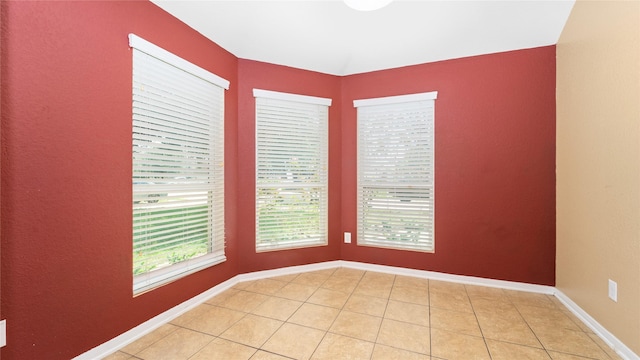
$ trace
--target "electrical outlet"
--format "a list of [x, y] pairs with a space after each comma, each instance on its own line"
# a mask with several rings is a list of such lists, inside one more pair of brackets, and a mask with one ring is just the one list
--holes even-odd
[[614, 281], [610, 279], [608, 281], [608, 294], [609, 298], [613, 300], [615, 302], [617, 302], [617, 283]]
[[0, 347], [2, 347], [6, 346], [6, 320], [2, 320], [1, 322], [0, 320]]
[[351, 243], [351, 233], [349, 232], [345, 232], [344, 235], [344, 243]]

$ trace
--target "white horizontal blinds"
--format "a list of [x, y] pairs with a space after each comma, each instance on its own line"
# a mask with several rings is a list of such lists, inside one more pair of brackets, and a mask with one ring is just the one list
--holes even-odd
[[257, 91], [255, 96], [267, 96], [256, 98], [256, 249], [260, 251], [316, 245], [323, 245], [327, 243], [328, 152], [328, 105], [298, 101], [308, 99], [292, 96], [295, 101], [283, 100], [271, 93]]
[[[185, 70], [177, 64], [169, 63], [154, 56], [153, 51], [145, 52], [134, 47], [133, 52], [133, 228], [133, 259], [134, 291], [139, 292], [219, 262], [225, 261], [224, 245], [224, 89], [206, 78]], [[148, 51], [148, 45], [142, 49]]]
[[397, 101], [356, 102], [358, 123], [358, 243], [362, 245], [397, 248], [424, 251], [433, 251], [434, 247], [434, 99], [417, 99], [411, 94], [411, 98], [393, 97]]

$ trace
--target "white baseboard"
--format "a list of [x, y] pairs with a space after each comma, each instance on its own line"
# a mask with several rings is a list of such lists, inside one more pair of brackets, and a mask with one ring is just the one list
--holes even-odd
[[605, 328], [560, 290], [556, 289], [554, 295], [576, 316], [584, 323], [598, 336], [622, 358], [625, 360], [640, 360], [640, 356], [636, 354], [616, 337]]
[[223, 292], [240, 282], [311, 271], [323, 270], [341, 266], [338, 261], [326, 262], [261, 271], [249, 273], [241, 274], [234, 277], [154, 317], [118, 336], [72, 359], [75, 360], [91, 360], [100, 359], [109, 355], [149, 333], [186, 312], [200, 305], [210, 298]]
[[241, 274], [236, 276], [237, 282], [241, 282], [273, 277], [294, 274], [305, 272], [322, 270], [334, 268], [343, 266], [341, 261], [327, 261], [329, 262], [316, 263], [304, 265], [281, 268], [254, 272]]
[[203, 303], [210, 298], [230, 288], [238, 282], [235, 277], [219, 284], [204, 292], [164, 312], [148, 320], [120, 335], [80, 355], [72, 359], [74, 360], [94, 360], [103, 358], [146, 335], [179, 316]]
[[379, 272], [466, 284], [554, 295], [621, 356], [625, 360], [640, 360], [640, 358], [560, 291], [551, 286], [540, 285], [457, 275], [366, 263], [338, 260], [333, 261], [240, 274], [164, 312], [120, 335], [74, 358], [73, 360], [93, 360], [105, 357], [140, 338], [179, 316], [203, 303], [208, 299], [224, 291], [241, 282], [305, 272], [322, 270], [340, 267]]
[[346, 267], [370, 271], [384, 272], [396, 275], [402, 275], [430, 279], [458, 283], [498, 288], [513, 290], [539, 293], [551, 295], [555, 293], [555, 288], [551, 286], [547, 286], [541, 285], [499, 280], [468, 276], [450, 274], [428, 271], [389, 266], [347, 261], [340, 261], [342, 267]]

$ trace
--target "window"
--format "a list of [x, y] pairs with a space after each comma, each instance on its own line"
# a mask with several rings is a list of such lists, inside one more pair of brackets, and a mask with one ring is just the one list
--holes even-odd
[[228, 82], [132, 34], [129, 39], [133, 54], [133, 134], [132, 138], [133, 210], [133, 293], [139, 293], [215, 264], [225, 261], [224, 244], [224, 90], [228, 88]]
[[358, 212], [357, 216], [358, 244], [362, 245], [434, 252], [434, 103], [437, 96], [437, 92], [425, 93], [354, 101], [354, 105], [357, 109], [358, 159]]
[[331, 100], [320, 98], [254, 89], [256, 100], [256, 250], [263, 251], [327, 244], [328, 162], [328, 110]]

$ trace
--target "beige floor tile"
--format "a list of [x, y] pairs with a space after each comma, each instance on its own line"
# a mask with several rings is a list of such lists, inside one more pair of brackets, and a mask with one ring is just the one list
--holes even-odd
[[207, 304], [201, 304], [179, 316], [170, 321], [171, 324], [184, 327], [187, 324], [193, 320], [202, 316], [202, 314], [206, 313], [211, 305]]
[[430, 306], [443, 309], [456, 311], [467, 312], [474, 312], [472, 307], [469, 299], [466, 293], [456, 292], [446, 292], [436, 291], [430, 290], [429, 296]]
[[388, 301], [385, 299], [368, 296], [356, 295], [352, 295], [345, 304], [343, 309], [348, 311], [360, 313], [374, 316], [383, 317]]
[[302, 273], [290, 282], [309, 286], [319, 287], [331, 276], [327, 273], [310, 272], [306, 273]]
[[327, 276], [328, 277], [334, 274], [337, 268], [333, 267], [335, 268], [329, 268], [320, 270], [316, 270], [308, 272], [307, 273], [311, 274]]
[[289, 360], [292, 358], [282, 356], [272, 353], [261, 350], [259, 350], [249, 359], [252, 360]]
[[224, 307], [234, 310], [246, 312], [250, 312], [263, 302], [269, 298], [269, 296], [262, 294], [246, 291], [243, 290], [238, 292], [218, 305]]
[[562, 309], [566, 309], [565, 305], [555, 296], [553, 295], [547, 295], [547, 296], [551, 302], [553, 302], [557, 308]]
[[314, 304], [321, 305], [336, 308], [342, 308], [346, 302], [350, 294], [346, 293], [322, 288], [320, 288], [306, 301]]
[[509, 342], [522, 345], [540, 348], [542, 347], [539, 341], [526, 323], [519, 314], [512, 314], [508, 313], [500, 313], [484, 314], [478, 313], [476, 314], [483, 336], [488, 339]]
[[261, 349], [271, 352], [296, 359], [309, 359], [326, 333], [323, 331], [289, 323], [285, 323], [264, 345]]
[[433, 356], [451, 360], [489, 360], [491, 359], [483, 338], [455, 333], [437, 329], [432, 329], [431, 334], [431, 348]]
[[277, 320], [286, 321], [303, 303], [299, 301], [292, 300], [276, 297], [270, 297], [255, 308], [251, 313], [262, 316], [275, 319]]
[[469, 297], [472, 305], [473, 311], [477, 313], [495, 313], [514, 312], [518, 312], [517, 308], [513, 305], [508, 297], [493, 298], [481, 297], [470, 295]]
[[216, 338], [188, 360], [209, 360], [214, 359], [237, 360], [249, 360], [256, 351], [256, 349], [223, 339], [219, 338]]
[[430, 360], [430, 355], [421, 354], [402, 349], [392, 347], [379, 344], [376, 344], [374, 348], [371, 360]]
[[600, 338], [596, 335], [592, 333], [587, 333], [588, 336], [613, 360], [622, 360], [622, 358], [609, 346]]
[[185, 324], [184, 327], [193, 330], [216, 336], [219, 335], [245, 316], [245, 313], [212, 305], [201, 305], [207, 309], [207, 311], [201, 313], [200, 316]]
[[593, 360], [593, 359], [585, 357], [568, 354], [557, 352], [552, 351], [548, 351], [548, 353], [553, 360]]
[[393, 280], [391, 280], [383, 278], [368, 278], [368, 279], [363, 276], [363, 280], [362, 278], [358, 283], [358, 287], [369, 288], [374, 288], [389, 289], [389, 292], [393, 285]]
[[215, 305], [219, 304], [224, 301], [236, 294], [236, 293], [240, 291], [240, 290], [232, 288], [231, 288], [205, 301], [205, 303]]
[[529, 347], [487, 339], [486, 342], [492, 359], [495, 360], [549, 360], [551, 359], [545, 350], [537, 348]]
[[394, 320], [411, 323], [427, 327], [430, 325], [429, 314], [429, 307], [427, 306], [421, 305], [390, 300], [385, 311], [384, 318]]
[[346, 293], [350, 293], [354, 290], [358, 283], [360, 279], [332, 275], [332, 276], [325, 281], [322, 285], [322, 288], [331, 290], [344, 292]]
[[462, 293], [466, 293], [465, 285], [460, 283], [456, 283], [444, 281], [436, 280], [429, 280], [429, 289], [430, 291], [450, 293], [457, 294]]
[[130, 354], [135, 355], [151, 345], [155, 343], [168, 335], [173, 332], [180, 328], [171, 324], [164, 324], [155, 330], [126, 346], [120, 350], [124, 352]]
[[365, 282], [361, 281], [354, 290], [352, 294], [356, 295], [369, 296], [381, 298], [388, 299], [391, 292], [392, 287], [391, 283], [387, 284], [378, 284], [374, 282]]
[[357, 269], [341, 267], [342, 268], [337, 268], [333, 274], [333, 276], [338, 276], [351, 278], [355, 279], [360, 280], [365, 273], [365, 272], [366, 271]]
[[250, 314], [247, 314], [246, 316], [220, 335], [222, 338], [250, 346], [258, 348], [283, 324], [283, 322], [276, 320]]
[[508, 301], [508, 296], [503, 289], [480, 286], [470, 285], [464, 285], [468, 296], [473, 300], [475, 298], [482, 298], [496, 300], [501, 300]]
[[304, 303], [291, 317], [288, 322], [318, 329], [325, 331], [329, 329], [340, 312], [339, 309], [322, 306], [308, 303]]
[[557, 308], [555, 303], [549, 299], [547, 295], [538, 293], [531, 293], [522, 291], [518, 291], [506, 290], [507, 294], [516, 307], [523, 306], [535, 306], [549, 308]]
[[338, 334], [348, 336], [367, 341], [375, 341], [380, 325], [382, 319], [377, 317], [346, 311], [341, 311], [331, 327], [329, 331]]
[[580, 331], [574, 331], [552, 326], [531, 325], [532, 328], [536, 335], [547, 350], [587, 357], [595, 359], [609, 359], [609, 356], [590, 338], [588, 334]]
[[394, 278], [395, 280], [395, 275], [386, 273], [376, 272], [370, 271], [366, 271], [361, 280], [361, 281], [366, 282], [375, 282], [381, 284], [393, 284]]
[[278, 291], [274, 296], [282, 297], [287, 299], [299, 301], [305, 301], [319, 288], [316, 286], [311, 286], [299, 284], [291, 282]]
[[126, 360], [135, 359], [132, 355], [118, 351], [106, 357], [102, 358], [102, 360]]
[[396, 287], [409, 287], [422, 288], [428, 290], [429, 286], [429, 280], [425, 278], [414, 277], [408, 276], [396, 275], [393, 286]]
[[290, 274], [278, 276], [276, 276], [269, 279], [280, 281], [287, 283], [291, 282], [293, 280], [298, 276], [299, 276], [299, 273], [294, 273], [296, 274]]
[[407, 287], [393, 286], [392, 290], [390, 294], [390, 299], [393, 300], [422, 305], [429, 305], [429, 292], [427, 288], [417, 287]]
[[213, 336], [186, 329], [178, 329], [142, 351], [135, 356], [148, 360], [185, 360], [192, 356], [213, 340]]
[[523, 317], [528, 324], [546, 327], [554, 326], [576, 331], [581, 331], [580, 327], [563, 312], [557, 309], [553, 308], [520, 305], [518, 308]]
[[428, 327], [421, 326], [388, 319], [384, 319], [381, 326], [376, 342], [378, 344], [385, 345], [427, 355], [430, 353], [430, 331]]
[[312, 356], [311, 360], [330, 360], [341, 359], [364, 360], [369, 360], [373, 351], [374, 343], [360, 340], [331, 333], [327, 333]]
[[238, 290], [243, 290], [245, 289], [253, 283], [253, 281], [243, 281], [234, 285], [232, 288]]
[[267, 295], [272, 295], [279, 291], [283, 287], [287, 284], [285, 282], [269, 279], [260, 279], [254, 281], [248, 286], [243, 290], [255, 292]]
[[482, 336], [478, 322], [475, 314], [471, 313], [453, 311], [436, 308], [431, 308], [430, 316], [431, 320], [430, 327], [473, 336]]
[[587, 326], [587, 325], [568, 309], [564, 308], [564, 309], [560, 310], [570, 319], [584, 332], [593, 334], [593, 330]]

